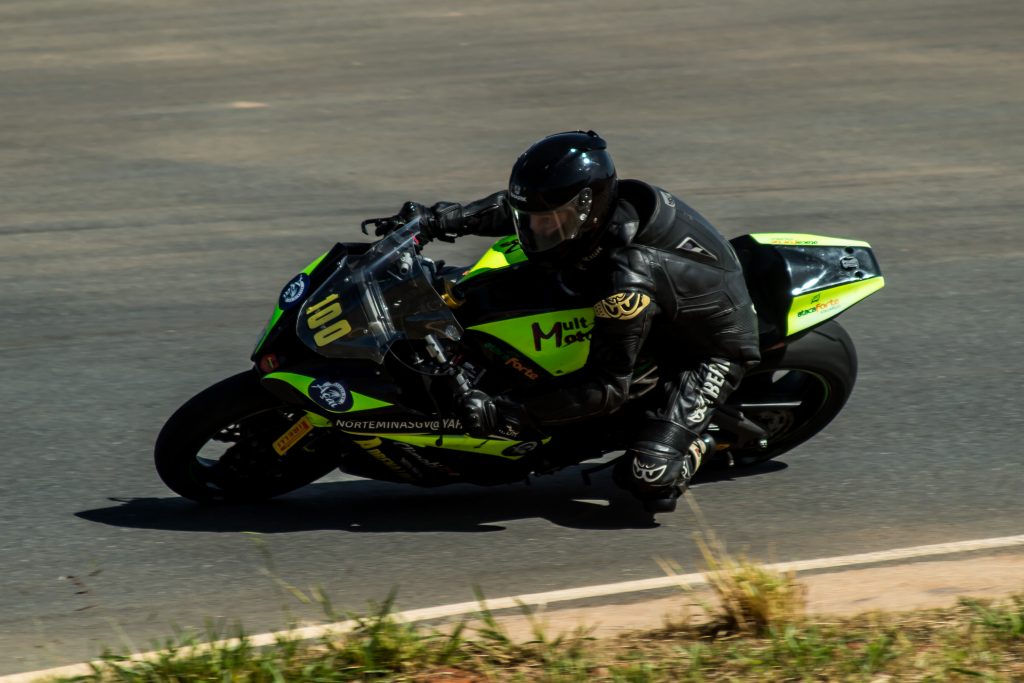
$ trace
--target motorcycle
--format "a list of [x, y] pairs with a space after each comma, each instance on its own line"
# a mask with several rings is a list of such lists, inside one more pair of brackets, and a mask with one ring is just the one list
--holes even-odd
[[[493, 484], [517, 482], [623, 450], [647, 394], [658, 384], [658, 365], [641, 354], [625, 406], [600, 420], [544, 433], [528, 427], [505, 425], [483, 439], [467, 434], [453, 411], [457, 396], [476, 387], [493, 396], [520, 389], [540, 390], [582, 368], [586, 360], [595, 317], [591, 305], [529, 261], [514, 235], [498, 239], [470, 269], [445, 268], [421, 254], [418, 218], [374, 243], [338, 243], [287, 282], [251, 356], [253, 367], [204, 389], [179, 408], [164, 425], [155, 444], [155, 468], [166, 485], [181, 496], [201, 502], [264, 500], [309, 484], [336, 468], [359, 477], [431, 487], [454, 483]], [[885, 286], [877, 260], [867, 242], [807, 234], [755, 233], [733, 239], [758, 316], [762, 362], [748, 373], [707, 428], [717, 448], [704, 459], [742, 468], [782, 455], [818, 433], [838, 415], [850, 395], [858, 372], [854, 343], [834, 317]]]

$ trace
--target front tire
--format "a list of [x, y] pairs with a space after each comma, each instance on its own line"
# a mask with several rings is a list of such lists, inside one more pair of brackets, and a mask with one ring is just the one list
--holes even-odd
[[[284, 434], [304, 414], [301, 409], [286, 405], [263, 388], [255, 371], [247, 371], [228, 378], [204, 390], [185, 403], [170, 417], [157, 438], [154, 455], [157, 472], [166, 485], [181, 496], [203, 503], [230, 501], [259, 501], [283, 494], [319, 479], [337, 466], [338, 458], [302, 448], [302, 441], [280, 457], [273, 448], [273, 442]], [[312, 439], [314, 435], [307, 435], [304, 440]]]

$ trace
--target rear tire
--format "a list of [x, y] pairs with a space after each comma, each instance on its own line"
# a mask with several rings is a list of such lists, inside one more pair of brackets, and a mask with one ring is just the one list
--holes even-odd
[[[185, 403], [170, 417], [157, 438], [154, 455], [157, 472], [166, 485], [181, 496], [203, 503], [231, 501], [260, 501], [288, 492], [319, 479], [338, 465], [337, 457], [308, 451], [297, 445], [280, 457], [271, 444], [304, 414], [301, 409], [286, 405], [263, 388], [255, 371], [248, 371], [228, 378], [204, 390]], [[223, 452], [217, 460], [204, 455], [206, 449], [219, 445]]]
[[778, 351], [766, 353], [761, 364], [747, 373], [736, 392], [728, 401], [729, 405], [782, 403], [800, 401], [800, 406], [756, 409], [752, 407], [740, 408], [746, 417], [769, 432], [768, 446], [765, 450], [754, 446], [730, 450], [736, 465], [753, 465], [771, 459], [796, 447], [820, 432], [837, 416], [852, 393], [857, 373], [857, 358], [853, 340], [837, 321], [829, 321]]

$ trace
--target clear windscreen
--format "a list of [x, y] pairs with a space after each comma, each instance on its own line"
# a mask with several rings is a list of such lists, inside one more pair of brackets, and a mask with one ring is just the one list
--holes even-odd
[[431, 284], [432, 274], [417, 255], [415, 240], [419, 228], [417, 219], [382, 239], [361, 255], [343, 257], [335, 271], [305, 302], [298, 315], [296, 333], [307, 346], [323, 356], [340, 358], [369, 359], [380, 363], [394, 342], [403, 339], [422, 339], [429, 335], [457, 341], [464, 331]]

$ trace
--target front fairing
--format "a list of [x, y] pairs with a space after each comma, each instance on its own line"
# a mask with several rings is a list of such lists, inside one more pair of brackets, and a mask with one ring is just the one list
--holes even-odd
[[260, 334], [259, 339], [251, 354], [252, 359], [255, 363], [262, 353], [278, 335], [280, 330], [285, 324], [285, 318], [291, 318], [286, 314], [293, 313], [313, 289], [313, 281], [312, 277], [316, 270], [330, 255], [340, 251], [346, 251], [340, 243], [330, 251], [323, 254], [311, 263], [301, 272], [288, 281], [280, 292], [275, 308], [270, 318]]
[[296, 321], [295, 333], [306, 346], [320, 355], [330, 358], [365, 359], [381, 363], [392, 345], [398, 340], [419, 340], [433, 334], [438, 339], [460, 340], [463, 329], [432, 285], [433, 270], [417, 253], [418, 221], [414, 221], [376, 243], [362, 256], [341, 258], [336, 268], [301, 306]]

